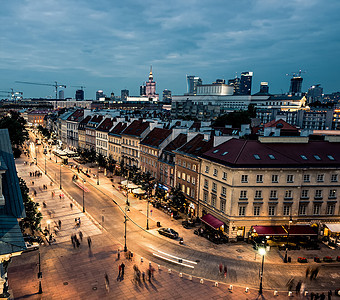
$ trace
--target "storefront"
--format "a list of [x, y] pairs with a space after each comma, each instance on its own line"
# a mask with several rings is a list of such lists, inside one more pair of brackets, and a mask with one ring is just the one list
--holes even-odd
[[340, 223], [326, 223], [324, 229], [324, 236], [327, 237], [329, 243], [334, 246], [340, 246]]
[[205, 237], [211, 241], [217, 244], [225, 243], [228, 241], [228, 237], [224, 234], [224, 228], [225, 224], [221, 221], [212, 215], [208, 213], [201, 217], [200, 219], [205, 226], [205, 227], [204, 231], [201, 227], [201, 231], [199, 235], [201, 235]]

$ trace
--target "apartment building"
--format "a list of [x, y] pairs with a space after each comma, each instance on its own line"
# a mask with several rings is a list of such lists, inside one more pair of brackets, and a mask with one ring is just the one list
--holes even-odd
[[96, 129], [103, 120], [104, 120], [104, 116], [100, 115], [93, 115], [91, 119], [89, 120], [85, 126], [85, 148], [89, 150], [91, 149], [96, 150]]
[[122, 139], [121, 135], [128, 125], [127, 123], [119, 122], [115, 127], [111, 129], [111, 130], [108, 134], [108, 155], [112, 157], [116, 162], [120, 163], [121, 161], [121, 143]]
[[[78, 109], [66, 119], [67, 139], [67, 147], [75, 151], [78, 147], [78, 129], [80, 121], [84, 118], [84, 110], [82, 109]], [[86, 112], [89, 113], [89, 112], [90, 111]]]
[[339, 193], [340, 159], [340, 143], [325, 141], [308, 141], [308, 138], [290, 138], [270, 138], [259, 141], [233, 139], [209, 150], [201, 156], [200, 188], [199, 197], [201, 213], [209, 213], [225, 223], [224, 230], [231, 240], [241, 240], [248, 237], [252, 226], [259, 225], [287, 225], [292, 218], [294, 224], [307, 224], [319, 226], [325, 223], [340, 222], [338, 191]]
[[97, 128], [96, 131], [96, 152], [97, 154], [101, 154], [106, 157], [108, 157], [108, 151], [109, 139], [108, 135], [110, 130], [113, 128], [116, 123], [116, 118], [108, 117], [107, 116], [100, 124]]
[[88, 115], [83, 120], [79, 122], [78, 129], [78, 147], [81, 149], [85, 149], [86, 147], [86, 128], [85, 128], [88, 122], [91, 120], [92, 116]]

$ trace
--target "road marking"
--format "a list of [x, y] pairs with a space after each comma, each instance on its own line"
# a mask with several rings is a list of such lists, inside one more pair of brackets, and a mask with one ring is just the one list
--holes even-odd
[[179, 262], [180, 261], [177, 261], [167, 258], [156, 253], [153, 253], [153, 255], [160, 258], [173, 263], [181, 265], [186, 267], [193, 268], [195, 267], [193, 266]]
[[177, 257], [173, 255], [163, 252], [164, 251], [157, 250], [158, 252], [167, 256], [178, 259], [179, 260], [180, 260], [193, 264], [197, 264], [197, 262], [192, 261], [180, 258], [181, 257]]

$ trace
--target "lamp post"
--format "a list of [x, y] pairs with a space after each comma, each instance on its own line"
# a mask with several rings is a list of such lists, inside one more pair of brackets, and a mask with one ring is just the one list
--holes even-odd
[[126, 205], [125, 208], [124, 222], [125, 226], [125, 230], [124, 239], [125, 239], [124, 252], [127, 252], [127, 241], [126, 243], [127, 239], [127, 212], [131, 211], [129, 209], [129, 205]]
[[127, 187], [126, 185], [127, 190], [126, 205], [130, 206], [129, 205], [128, 196], [128, 192], [129, 178], [129, 172], [128, 170], [127, 183]]
[[260, 281], [259, 294], [262, 295], [263, 289], [262, 283], [263, 281], [264, 262], [264, 257], [266, 253], [266, 249], [264, 247], [260, 247], [262, 248], [259, 248], [259, 253], [262, 257], [262, 264], [260, 277]]
[[41, 261], [40, 250], [39, 248], [38, 259], [38, 273], [39, 285], [39, 289], [38, 294], [42, 294], [43, 293], [42, 288], [41, 282], [42, 278], [41, 265]]
[[147, 219], [146, 230], [149, 230], [149, 197], [147, 200]]
[[287, 236], [287, 240], [285, 252], [284, 263], [287, 263], [288, 261], [288, 254], [289, 238], [290, 230], [290, 226], [292, 222], [292, 218], [290, 215], [290, 219], [288, 225]]
[[84, 178], [83, 181], [83, 211], [85, 214], [85, 204], [84, 200], [85, 190], [85, 182], [86, 182]]
[[97, 174], [97, 185], [99, 185], [99, 167], [98, 165]]
[[46, 153], [44, 153], [45, 157], [45, 174], [47, 174], [46, 167]]
[[60, 191], [62, 188], [62, 183], [61, 170], [62, 161], [60, 161]]

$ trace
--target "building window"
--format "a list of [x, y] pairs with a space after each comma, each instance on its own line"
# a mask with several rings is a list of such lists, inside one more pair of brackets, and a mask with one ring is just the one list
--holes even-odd
[[287, 175], [287, 183], [293, 183], [294, 181], [294, 175]]
[[193, 171], [196, 171], [196, 165], [194, 163], [192, 167]]
[[300, 204], [299, 207], [299, 215], [306, 215], [306, 211], [307, 205], [304, 204]]
[[226, 204], [226, 200], [224, 199], [220, 199], [220, 210], [223, 212], [225, 212]]
[[185, 180], [185, 173], [183, 171], [182, 176], [182, 180]]
[[186, 194], [190, 196], [190, 187], [187, 187]]
[[204, 188], [208, 189], [209, 187], [208, 180], [206, 179], [204, 179]]
[[212, 191], [215, 192], [217, 191], [217, 184], [214, 182], [213, 181], [212, 187]]
[[277, 199], [277, 191], [275, 190], [271, 190], [270, 193], [270, 199]]
[[240, 193], [240, 199], [247, 199], [247, 191], [245, 190], [241, 190]]
[[275, 216], [275, 212], [276, 206], [272, 205], [269, 206], [269, 211], [268, 212], [269, 216]]
[[320, 214], [321, 204], [314, 204], [313, 211], [313, 215], [319, 215]]
[[257, 183], [263, 183], [263, 175], [257, 175], [256, 180]]
[[306, 182], [310, 182], [310, 175], [308, 174], [304, 174], [303, 177], [303, 181]]
[[214, 169], [213, 174], [213, 176], [217, 176], [218, 174], [218, 170], [216, 169]]
[[182, 164], [185, 169], [186, 166], [186, 162], [184, 161], [183, 160]]
[[290, 205], [284, 205], [283, 208], [283, 215], [285, 216], [289, 216], [290, 215], [290, 211], [291, 207]]
[[262, 190], [256, 190], [255, 193], [255, 197], [253, 198], [258, 199], [262, 199]]
[[301, 198], [308, 199], [309, 197], [309, 191], [307, 190], [302, 190], [301, 193]]
[[223, 177], [222, 178], [223, 180], [227, 180], [227, 173], [225, 172], [223, 172]]
[[292, 190], [286, 190], [285, 193], [285, 199], [292, 199]]
[[260, 214], [260, 206], [254, 206], [254, 216], [259, 216]]
[[215, 207], [216, 205], [216, 195], [211, 195], [211, 206]]
[[195, 181], [195, 177], [192, 177], [192, 184], [195, 185], [196, 179]]
[[224, 196], [226, 196], [226, 189], [227, 191], [226, 187], [222, 187], [221, 191], [221, 195]]
[[336, 190], [334, 189], [330, 190], [329, 191], [329, 198], [332, 199], [336, 198]]
[[239, 216], [245, 216], [245, 214], [246, 206], [239, 206]]
[[187, 175], [187, 182], [191, 183], [190, 182], [191, 178], [190, 175]]
[[324, 174], [318, 174], [317, 177], [317, 182], [324, 182]]
[[322, 190], [315, 190], [315, 198], [317, 199], [321, 199], [322, 197]]
[[278, 183], [278, 175], [272, 175], [272, 183]]
[[205, 169], [205, 173], [209, 173], [209, 166], [206, 166]]
[[331, 177], [331, 182], [338, 182], [338, 175], [336, 174], [332, 174]]
[[326, 214], [329, 215], [334, 215], [335, 209], [335, 204], [328, 204], [327, 207]]
[[204, 191], [203, 196], [203, 200], [206, 204], [208, 200], [208, 192], [206, 191]]
[[179, 180], [181, 178], [181, 174], [182, 173], [178, 172], [178, 176]]
[[242, 175], [241, 178], [241, 182], [243, 183], [247, 183], [248, 181], [248, 175]]

